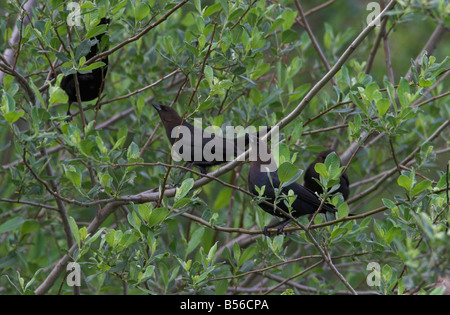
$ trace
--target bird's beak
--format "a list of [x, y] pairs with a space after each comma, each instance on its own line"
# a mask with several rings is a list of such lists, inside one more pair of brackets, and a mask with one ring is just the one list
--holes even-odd
[[161, 109], [161, 104], [153, 103], [152, 102], [152, 106], [158, 111], [162, 110]]

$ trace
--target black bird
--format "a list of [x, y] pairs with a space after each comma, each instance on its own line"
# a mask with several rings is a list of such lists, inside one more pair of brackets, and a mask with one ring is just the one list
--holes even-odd
[[[233, 157], [238, 156], [245, 151], [245, 147], [249, 144], [248, 134], [239, 138], [229, 139], [214, 135], [183, 120], [177, 112], [171, 107], [159, 104], [151, 104], [157, 110], [165, 129], [167, 137], [172, 145], [181, 156], [181, 160], [185, 161], [198, 168], [202, 174], [206, 174], [206, 168], [221, 164], [232, 160]], [[190, 137], [184, 135], [188, 130]], [[209, 157], [202, 153], [211, 153]], [[190, 154], [183, 150], [190, 149]]]
[[[107, 56], [99, 60], [106, 64], [104, 66], [93, 70], [89, 73], [83, 73], [77, 72], [80, 94], [80, 98], [82, 102], [92, 100], [99, 97], [103, 91], [105, 78], [108, 68], [108, 58]], [[67, 115], [71, 116], [70, 108], [72, 103], [76, 103], [77, 101], [75, 82], [74, 73], [66, 76], [61, 80], [60, 87], [65, 91], [68, 96], [68, 106]], [[89, 53], [86, 56], [86, 61], [97, 55], [101, 46], [102, 39], [105, 33], [94, 36], [97, 41], [90, 49]], [[102, 18], [98, 25], [109, 24], [111, 19], [106, 18]], [[105, 50], [106, 46], [101, 48]]]
[[[295, 182], [281, 188], [281, 191], [278, 195], [277, 206], [288, 214], [289, 212], [288, 207], [285, 203], [285, 200], [279, 200], [284, 195], [288, 195], [289, 190], [292, 190], [296, 198], [292, 204], [291, 215], [296, 218], [303, 215], [309, 215], [315, 213], [320, 206], [321, 202], [312, 191]], [[269, 171], [263, 171], [264, 167], [267, 162], [262, 162], [258, 152], [256, 160], [252, 161], [249, 173], [248, 180], [249, 191], [258, 196], [255, 186], [260, 189], [265, 186], [263, 195], [270, 204], [274, 204], [276, 195], [275, 189], [279, 189], [280, 185], [280, 181], [278, 175], [277, 170]], [[284, 227], [292, 220], [273, 208], [273, 206], [260, 201], [259, 206], [269, 214], [283, 218], [284, 220], [268, 226], [264, 227], [263, 234], [267, 236], [270, 233], [266, 230], [279, 226], [277, 233], [281, 235]], [[324, 213], [328, 212], [335, 213], [336, 209], [330, 205], [324, 203], [319, 213]], [[271, 151], [267, 148], [268, 153]]]
[[[335, 152], [332, 150], [326, 150], [319, 153], [315, 161], [311, 164], [310, 164], [306, 170], [304, 178], [304, 186], [314, 192], [316, 192], [319, 194], [323, 193], [322, 186], [313, 179], [315, 178], [320, 181], [320, 175], [315, 171], [315, 167], [316, 163], [324, 163], [326, 158], [330, 153]], [[349, 196], [350, 192], [348, 175], [345, 173], [341, 175], [340, 182], [340, 188], [335, 192], [340, 192], [343, 196], [345, 201]]]

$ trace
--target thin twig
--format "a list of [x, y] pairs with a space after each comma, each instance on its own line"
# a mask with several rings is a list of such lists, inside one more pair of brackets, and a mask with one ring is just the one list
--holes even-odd
[[[330, 71], [330, 65], [324, 54], [321, 49], [319, 44], [316, 39], [313, 33], [307, 20], [299, 0], [294, 0], [295, 4], [299, 12], [303, 22], [306, 30], [309, 36], [314, 47], [323, 63], [324, 64], [327, 71]], [[338, 86], [334, 78], [332, 76], [331, 81], [334, 86]]]
[[214, 26], [207, 52], [203, 60], [202, 66], [197, 83], [193, 91], [189, 101], [187, 105], [187, 108], [189, 108], [198, 89], [204, 74], [204, 72], [206, 65], [207, 60], [210, 54], [211, 50], [217, 25], [217, 23], [215, 23]]
[[400, 164], [399, 164], [396, 156], [394, 147], [393, 143], [392, 138], [393, 137], [389, 136], [389, 142], [392, 156], [396, 165], [397, 169], [397, 170], [399, 173], [400, 176], [401, 174], [401, 169]]
[[230, 26], [230, 31], [234, 29], [240, 22], [245, 16], [247, 13], [251, 8], [257, 1], [258, 0], [254, 0], [248, 7], [245, 12], [241, 15], [237, 22], [231, 27]]
[[288, 282], [301, 276], [311, 270], [322, 264], [324, 261], [322, 258], [321, 260], [317, 262], [306, 268], [300, 272], [287, 278], [279, 283], [279, 284], [271, 288], [264, 293], [264, 295], [266, 295], [274, 291], [280, 287]]
[[14, 199], [0, 198], [0, 202], [15, 203], [28, 205], [37, 207], [39, 208], [43, 208], [56, 211], [60, 211], [59, 210], [57, 207], [49, 205], [39, 203], [35, 202], [17, 199]]

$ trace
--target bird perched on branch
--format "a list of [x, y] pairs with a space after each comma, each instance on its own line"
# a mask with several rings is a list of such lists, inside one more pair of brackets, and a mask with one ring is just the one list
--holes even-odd
[[[315, 179], [320, 180], [319, 174], [315, 171], [315, 167], [316, 163], [324, 163], [326, 158], [330, 153], [335, 152], [332, 150], [327, 150], [320, 152], [317, 156], [316, 160], [311, 164], [310, 164], [306, 170], [304, 178], [304, 186], [314, 192], [316, 192], [319, 194], [323, 193], [322, 187]], [[349, 196], [350, 192], [348, 175], [345, 173], [340, 176], [340, 188], [335, 192], [340, 192], [343, 196], [345, 201]]]
[[220, 135], [221, 131], [218, 127], [217, 133], [202, 129], [201, 126], [195, 126], [187, 122], [171, 107], [154, 103], [153, 106], [157, 111], [164, 126], [168, 138], [172, 146], [172, 153], [176, 152], [179, 156], [174, 160], [188, 162], [190, 166], [194, 166], [198, 168], [202, 174], [206, 174], [206, 168], [225, 163], [244, 152], [249, 143], [248, 133], [241, 137], [225, 138]]
[[[257, 186], [260, 191], [264, 189], [262, 195], [270, 205], [263, 202], [259, 202], [259, 206], [266, 212], [272, 215], [283, 218], [283, 220], [275, 224], [264, 227], [263, 234], [267, 236], [269, 228], [278, 227], [277, 234], [281, 234], [285, 226], [292, 220], [277, 209], [272, 206], [276, 200], [277, 206], [285, 212], [289, 213], [288, 205], [286, 204], [286, 200], [282, 200], [284, 195], [288, 195], [291, 189], [295, 198], [292, 204], [291, 215], [295, 218], [300, 216], [313, 214], [319, 209], [321, 202], [317, 196], [313, 192], [301, 185], [295, 182], [288, 185], [284, 185], [280, 187], [281, 183], [277, 171], [272, 168], [267, 170], [264, 165], [268, 162], [263, 162], [260, 157], [260, 150], [257, 151], [256, 158], [251, 163], [248, 180], [249, 191], [258, 196]], [[335, 213], [336, 209], [332, 206], [324, 203], [319, 213], [324, 213], [328, 212]], [[269, 155], [271, 150], [266, 146]], [[277, 195], [276, 190], [282, 189]]]
[[[92, 100], [99, 97], [103, 91], [105, 79], [108, 68], [108, 55], [100, 60], [100, 61], [106, 64], [87, 73], [77, 72], [77, 76], [80, 94], [80, 98], [82, 102]], [[70, 108], [72, 103], [77, 103], [77, 95], [76, 91], [75, 78], [74, 74], [68, 74], [61, 81], [60, 86], [66, 93], [68, 96], [68, 106], [67, 115], [71, 116]], [[107, 49], [107, 43], [103, 46], [101, 46], [105, 33], [103, 33], [91, 38], [97, 40], [91, 47], [89, 52], [86, 56], [86, 61], [97, 55], [101, 49], [103, 50]], [[110, 23], [110, 19], [106, 18], [102, 18], [98, 25], [107, 25]]]

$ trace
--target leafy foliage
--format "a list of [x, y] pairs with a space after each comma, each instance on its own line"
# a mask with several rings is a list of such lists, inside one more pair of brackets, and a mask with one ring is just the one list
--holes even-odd
[[[450, 106], [448, 102], [448, 58], [440, 50], [415, 56], [439, 22], [449, 27], [447, 2], [399, 1], [388, 15], [386, 41], [382, 39], [371, 72], [366, 68], [381, 27], [376, 28], [357, 48], [325, 87], [315, 94], [293, 122], [282, 128], [278, 175], [284, 185], [301, 180], [302, 172], [320, 151], [334, 143], [350, 162], [347, 170], [352, 184], [351, 198], [345, 202], [340, 194], [332, 196], [343, 170], [335, 153], [315, 167], [328, 194], [324, 195], [338, 210], [336, 218], [314, 217], [314, 223], [304, 216], [286, 230], [288, 234], [264, 238], [259, 230], [273, 219], [254, 204], [245, 189], [248, 165], [239, 165], [230, 171], [207, 177], [174, 164], [171, 168], [170, 147], [150, 102], [172, 104], [185, 119], [201, 117], [205, 125], [226, 126], [272, 126], [291, 113], [328, 71], [312, 39], [305, 30], [295, 1], [236, 0], [195, 1], [84, 1], [80, 7], [81, 26], [67, 27], [70, 11], [61, 0], [39, 3], [26, 17], [18, 0], [2, 4], [0, 51], [13, 47], [13, 62], [1, 58], [0, 148], [2, 167], [0, 171], [0, 292], [10, 294], [58, 293], [71, 294], [74, 290], [65, 282], [66, 269], [59, 269], [57, 261], [76, 262], [81, 266], [82, 294], [124, 293], [137, 294], [214, 294], [264, 292], [295, 294], [303, 292], [324, 294], [358, 292], [380, 294], [443, 293], [434, 285], [439, 277], [448, 276], [449, 261], [448, 156]], [[302, 1], [307, 20], [329, 65], [334, 66], [355, 37], [366, 27], [367, 11], [343, 0], [309, 13], [317, 1]], [[71, 123], [65, 122], [67, 96], [59, 86], [62, 76], [103, 66], [98, 60], [85, 60], [93, 42], [87, 39], [107, 31], [109, 42], [109, 67], [102, 99], [84, 103], [84, 108]], [[365, 280], [370, 275], [369, 262], [380, 264], [380, 285], [369, 286]], [[392, 65], [384, 62], [382, 44], [390, 46]], [[348, 150], [353, 142], [362, 146], [351, 162]], [[21, 38], [11, 46], [7, 42], [16, 27]], [[104, 15], [111, 19], [110, 26], [96, 24]], [[291, 205], [295, 196], [280, 196]], [[326, 257], [330, 258], [337, 270], [331, 269]], [[418, 30], [411, 42], [411, 28]]]

